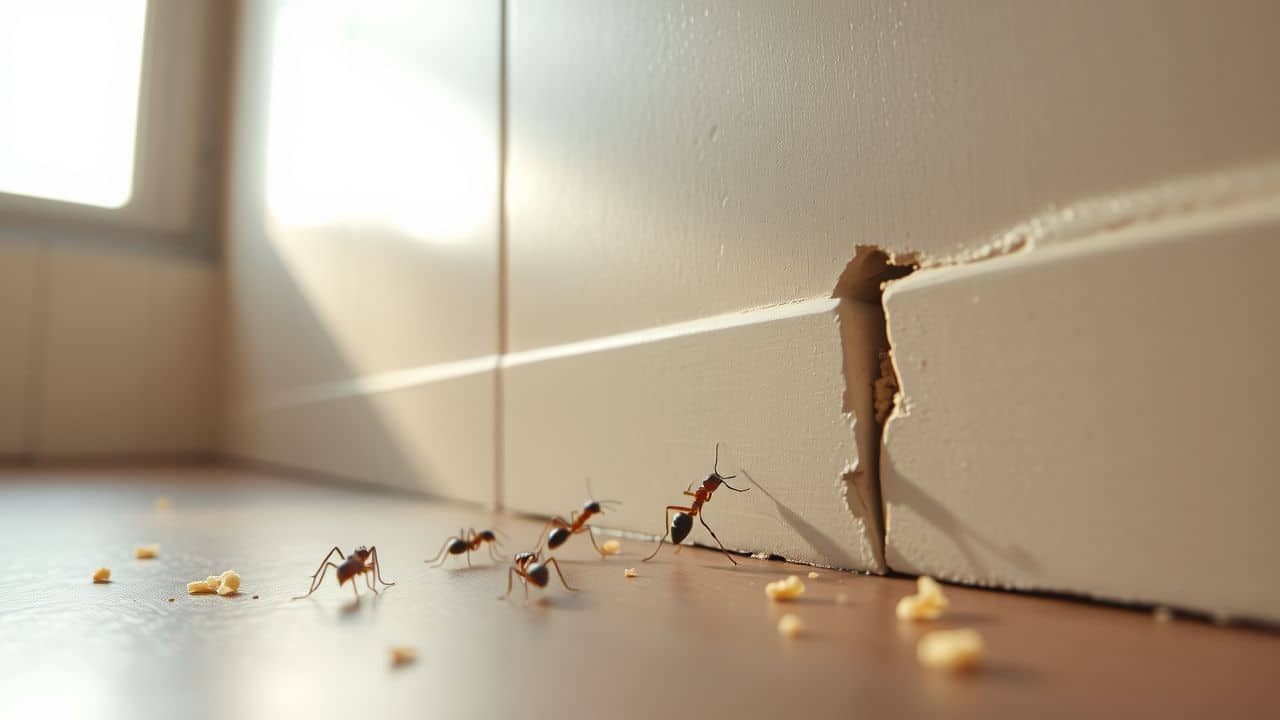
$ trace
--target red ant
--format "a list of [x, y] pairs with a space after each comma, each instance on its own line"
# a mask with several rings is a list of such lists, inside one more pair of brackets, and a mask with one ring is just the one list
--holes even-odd
[[[546, 538], [541, 538], [536, 548], [541, 548], [544, 539], [549, 549], [555, 549], [562, 545], [573, 535], [585, 532], [588, 536], [596, 550], [603, 558], [607, 555], [596, 542], [590, 528], [586, 524], [591, 517], [596, 514], [603, 514], [603, 507], [621, 502], [612, 500], [600, 501], [591, 499], [583, 505], [582, 511], [573, 511], [568, 522], [561, 516], [552, 516], [542, 531]], [[592, 495], [589, 485], [588, 480], [588, 495]]]
[[[365, 575], [367, 585], [375, 594], [379, 593], [374, 582], [380, 582], [388, 587], [396, 584], [385, 581], [380, 574], [380, 567], [375, 545], [368, 548], [363, 546], [357, 547], [350, 556], [344, 556], [336, 545], [326, 556], [313, 576], [311, 586], [307, 594], [292, 598], [292, 600], [302, 599], [310, 596], [322, 583], [329, 567], [333, 567], [336, 571], [340, 586], [358, 575]], [[343, 562], [339, 565], [329, 561], [335, 552]], [[359, 600], [358, 588], [353, 580], [353, 591]]]
[[550, 578], [548, 566], [554, 565], [563, 586], [570, 591], [577, 591], [577, 589], [568, 585], [564, 577], [557, 560], [553, 557], [548, 557], [547, 561], [541, 561], [541, 551], [535, 550], [530, 552], [520, 552], [515, 555], [513, 565], [509, 568], [508, 577], [508, 590], [498, 599], [505, 599], [511, 594], [513, 587], [513, 576], [518, 576], [523, 584], [526, 602], [528, 598], [528, 586], [530, 582], [541, 588], [546, 588]]
[[701, 484], [696, 491], [690, 492], [692, 482], [683, 494], [695, 499], [689, 506], [680, 506], [670, 505], [665, 508], [664, 519], [671, 510], [679, 511], [671, 520], [669, 530], [665, 533], [654, 552], [643, 560], [648, 561], [657, 555], [669, 533], [672, 543], [678, 546], [688, 535], [692, 528], [692, 520], [695, 515], [716, 541], [727, 558], [736, 566], [736, 561], [723, 545], [700, 513], [703, 505], [711, 500], [713, 492], [722, 485], [736, 492], [746, 492], [750, 488], [738, 489], [728, 484], [725, 480], [735, 478], [737, 475], [723, 476], [718, 473], [718, 452], [719, 442], [716, 446], [715, 466], [712, 472]]
[[471, 552], [479, 549], [481, 545], [487, 542], [491, 558], [496, 561], [502, 560], [495, 552], [495, 546], [499, 545], [495, 532], [491, 530], [477, 531], [472, 528], [465, 530], [461, 530], [458, 536], [454, 536], [447, 539], [435, 558], [425, 561], [433, 567], [441, 565], [447, 560], [448, 556], [466, 553], [468, 566], [472, 567], [470, 556]]

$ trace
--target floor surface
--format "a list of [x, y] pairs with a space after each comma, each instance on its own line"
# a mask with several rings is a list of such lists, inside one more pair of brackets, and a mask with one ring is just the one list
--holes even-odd
[[[904, 625], [893, 617], [897, 598], [914, 591], [911, 580], [820, 570], [800, 602], [778, 605], [763, 596], [764, 583], [811, 568], [745, 558], [735, 568], [717, 552], [694, 548], [639, 562], [653, 545], [624, 539], [622, 554], [600, 561], [585, 537], [575, 537], [558, 553], [575, 594], [556, 586], [526, 604], [519, 592], [502, 602], [507, 570], [478, 553], [473, 569], [456, 559], [440, 570], [423, 564], [461, 526], [501, 528], [511, 539], [509, 551], [534, 543], [539, 523], [414, 498], [315, 485], [230, 469], [99, 469], [0, 471], [0, 540], [9, 553], [0, 576], [0, 718], [159, 718], [610, 718], [944, 717], [1050, 716], [1273, 716], [1280, 697], [1280, 634], [1191, 621], [1155, 622], [1149, 612], [948, 586], [953, 610], [942, 622]], [[361, 600], [329, 579], [310, 599], [293, 601], [330, 547], [377, 544], [387, 578], [398, 583], [375, 599], [361, 584]], [[924, 669], [915, 661], [915, 642], [928, 629], [965, 626], [980, 630], [989, 650], [982, 669], [962, 676]], [[186, 595], [185, 582], [233, 568], [243, 576], [242, 593], [232, 597]], [[778, 635], [777, 620], [786, 611], [800, 615], [809, 630], [794, 640]], [[421, 655], [415, 663], [393, 669], [388, 649], [412, 645]], [[156, 560], [133, 559], [135, 545], [159, 543]], [[110, 584], [92, 584], [90, 576], [101, 565], [113, 570]], [[153, 509], [157, 496], [171, 498], [171, 511]]]

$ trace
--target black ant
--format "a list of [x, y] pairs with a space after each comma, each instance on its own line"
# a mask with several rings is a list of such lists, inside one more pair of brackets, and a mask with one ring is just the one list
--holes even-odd
[[558, 576], [566, 590], [577, 591], [577, 589], [568, 585], [564, 577], [557, 560], [553, 557], [548, 557], [547, 561], [541, 561], [541, 551], [535, 550], [517, 553], [513, 559], [513, 565], [509, 568], [507, 592], [498, 599], [505, 599], [511, 594], [513, 587], [513, 576], [518, 576], [523, 584], [526, 602], [528, 598], [528, 586], [530, 582], [541, 588], [546, 588], [550, 578], [548, 566], [554, 565]]
[[[358, 575], [365, 575], [368, 587], [377, 595], [375, 580], [387, 587], [395, 585], [395, 583], [385, 581], [380, 574], [380, 567], [375, 545], [368, 548], [363, 546], [357, 547], [350, 556], [344, 556], [336, 545], [326, 556], [313, 576], [311, 586], [307, 594], [291, 598], [294, 600], [306, 598], [316, 591], [323, 581], [329, 567], [333, 567], [336, 571], [340, 586]], [[329, 561], [335, 552], [342, 560], [341, 565]], [[353, 580], [353, 591], [359, 600], [358, 588]]]
[[491, 530], [477, 531], [472, 528], [460, 531], [459, 536], [454, 536], [447, 539], [437, 555], [433, 559], [425, 561], [433, 567], [441, 566], [450, 555], [466, 554], [468, 566], [472, 567], [470, 556], [471, 552], [478, 550], [481, 545], [487, 542], [491, 558], [496, 561], [502, 561], [495, 551], [495, 547], [499, 544], [495, 532]]
[[[620, 504], [620, 501], [609, 500], [599, 501], [590, 498], [583, 506], [581, 511], [573, 511], [568, 522], [562, 516], [553, 516], [549, 520], [543, 531], [545, 538], [540, 537], [537, 548], [541, 548], [544, 539], [549, 549], [555, 549], [562, 545], [573, 535], [585, 532], [588, 536], [596, 550], [603, 558], [607, 555], [596, 542], [590, 528], [586, 523], [594, 514], [603, 514], [604, 508], [612, 504]], [[588, 480], [588, 495], [592, 495], [589, 485]]]
[[750, 488], [738, 489], [728, 484], [725, 480], [735, 478], [737, 475], [723, 476], [718, 473], [718, 444], [717, 442], [714, 468], [712, 473], [703, 481], [696, 491], [691, 492], [692, 482], [683, 494], [695, 499], [689, 506], [667, 506], [664, 512], [664, 519], [671, 510], [679, 511], [671, 520], [669, 528], [653, 553], [643, 560], [648, 561], [657, 555], [669, 533], [672, 543], [678, 546], [688, 535], [692, 528], [692, 521], [695, 515], [716, 541], [727, 558], [736, 566], [736, 562], [700, 514], [703, 505], [711, 500], [713, 492], [722, 485], [736, 492], [746, 492]]

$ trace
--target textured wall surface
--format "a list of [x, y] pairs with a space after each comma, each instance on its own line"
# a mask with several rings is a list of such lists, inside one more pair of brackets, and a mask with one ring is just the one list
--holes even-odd
[[1280, 540], [1272, 514], [1277, 502], [1274, 411], [1280, 392], [1274, 372], [1280, 349], [1273, 270], [1280, 258], [1280, 201], [1115, 231], [1053, 248], [966, 266], [923, 272], [894, 284], [886, 296], [890, 335], [904, 394], [886, 429], [881, 479], [888, 519], [887, 561], [892, 569], [987, 585], [1081, 593], [1103, 598], [1180, 606], [1230, 616], [1280, 620], [1280, 576], [1271, 554]]
[[226, 449], [233, 455], [478, 501], [493, 500], [494, 369], [498, 338], [497, 293], [498, 126], [500, 17], [498, 3], [393, 3], [364, 7], [263, 0], [244, 3], [237, 59], [228, 249], [230, 400]]

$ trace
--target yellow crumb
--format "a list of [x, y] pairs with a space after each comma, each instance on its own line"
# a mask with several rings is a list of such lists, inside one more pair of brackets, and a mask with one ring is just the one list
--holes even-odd
[[92, 577], [94, 583], [105, 583], [110, 581], [111, 571], [109, 568], [103, 567], [95, 571]]
[[601, 546], [602, 553], [606, 555], [615, 555], [619, 553], [621, 548], [621, 545], [619, 541], [615, 539], [611, 539], [604, 542]]
[[172, 505], [170, 499], [164, 495], [156, 498], [153, 504], [154, 510], [164, 512], [172, 509]]
[[152, 545], [135, 547], [135, 559], [152, 559], [157, 557], [159, 545]]
[[970, 668], [978, 663], [984, 651], [984, 644], [982, 638], [975, 630], [966, 628], [951, 630], [941, 630], [929, 632], [921, 638], [917, 646], [917, 657], [920, 663], [926, 667], [950, 670], [962, 670]]
[[787, 613], [781, 617], [778, 624], [778, 632], [783, 635], [790, 638], [796, 637], [804, 631], [804, 625], [801, 619], [794, 614]]
[[416, 649], [408, 646], [394, 646], [389, 649], [392, 667], [402, 666], [413, 662], [418, 658], [418, 653]]
[[226, 570], [221, 575], [209, 576], [204, 580], [191, 581], [187, 585], [188, 594], [205, 594], [216, 593], [222, 596], [232, 595], [238, 592], [240, 585], [241, 577], [233, 570]]
[[810, 571], [807, 576], [811, 580], [820, 578], [819, 577], [819, 573], [815, 571]]
[[846, 593], [840, 593], [835, 596], [835, 600], [836, 604], [846, 604], [848, 601], [848, 597]]
[[797, 598], [805, 592], [805, 587], [799, 577], [792, 575], [783, 580], [768, 583], [765, 588], [765, 592], [767, 596], [777, 601], [783, 601]]
[[636, 568], [632, 567], [633, 568], [626, 568], [624, 571], [624, 576], [628, 578], [635, 578], [638, 574]]
[[1168, 623], [1174, 620], [1174, 615], [1171, 609], [1167, 607], [1160, 606], [1153, 609], [1153, 618], [1156, 622], [1163, 623]]
[[897, 603], [896, 614], [899, 620], [935, 620], [941, 617], [949, 605], [949, 601], [942, 592], [941, 587], [936, 581], [927, 576], [920, 576], [917, 582], [917, 594], [904, 597]]

